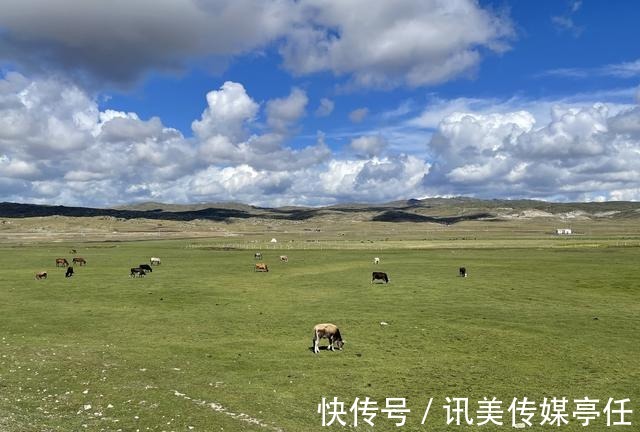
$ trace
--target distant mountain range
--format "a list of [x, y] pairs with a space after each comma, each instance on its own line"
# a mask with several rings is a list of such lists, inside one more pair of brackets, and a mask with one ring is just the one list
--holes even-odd
[[447, 198], [412, 199], [381, 204], [343, 204], [321, 207], [284, 207], [274, 208], [260, 207], [236, 203], [213, 203], [184, 205], [149, 202], [111, 208], [96, 208], [57, 206], [0, 202], [0, 218], [20, 218], [57, 216], [80, 217], [108, 216], [126, 219], [147, 218], [145, 219], [190, 221], [197, 219], [219, 221], [256, 218], [282, 220], [302, 221], [324, 216], [344, 217], [349, 219], [388, 222], [431, 222], [445, 224], [452, 224], [466, 220], [503, 220], [517, 218], [542, 218], [583, 219], [608, 218], [640, 218], [640, 203], [619, 201], [611, 202], [567, 203], [555, 203], [531, 200], [484, 200], [464, 197]]

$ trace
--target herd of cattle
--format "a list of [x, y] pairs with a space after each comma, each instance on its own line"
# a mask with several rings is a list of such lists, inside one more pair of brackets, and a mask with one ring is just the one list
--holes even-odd
[[[254, 267], [254, 271], [257, 272], [267, 272], [269, 271], [268, 266], [266, 263], [260, 262], [259, 263], [255, 263]], [[279, 260], [284, 263], [288, 263], [288, 256], [284, 255], [280, 255], [282, 256], [279, 256]], [[254, 259], [259, 260], [263, 259], [262, 258], [262, 253], [258, 252], [257, 251], [254, 255]]]
[[[70, 265], [66, 258], [56, 258], [55, 263], [56, 267], [62, 267], [66, 269], [65, 273], [65, 277], [72, 277], [74, 274], [74, 267]], [[71, 260], [73, 264], [77, 264], [83, 266], [87, 264], [87, 262], [84, 258], [80, 257], [75, 257]], [[45, 271], [41, 271], [35, 273], [35, 279], [39, 280], [48, 278], [48, 273]]]
[[[317, 354], [320, 350], [319, 344], [321, 339], [327, 339], [328, 343], [327, 350], [335, 351], [335, 349], [342, 350], [345, 343], [339, 329], [335, 324], [329, 323], [322, 323], [314, 326], [312, 338], [313, 352]], [[153, 266], [162, 264], [160, 258], [156, 257], [150, 257], [150, 264], [141, 264], [137, 267], [130, 268], [130, 277], [143, 277], [148, 273], [153, 272]], [[74, 273], [74, 269], [69, 263], [66, 258], [56, 258], [55, 263], [57, 267], [66, 267], [65, 277], [71, 277]], [[390, 280], [386, 272], [374, 271], [372, 274], [371, 284], [377, 281], [387, 284]], [[262, 262], [257, 262], [254, 267], [254, 272], [269, 272], [267, 264]], [[80, 266], [87, 266], [87, 261], [82, 257], [74, 257], [71, 262]], [[42, 271], [35, 274], [35, 279], [47, 279], [48, 275], [46, 271]], [[465, 267], [459, 267], [459, 277], [467, 277], [467, 271]], [[282, 254], [278, 259], [284, 263], [288, 263], [288, 256]], [[262, 253], [256, 252], [253, 259], [262, 260]], [[380, 257], [374, 257], [373, 262], [376, 265], [380, 263]], [[73, 249], [73, 253], [77, 252]]]
[[151, 266], [154, 265], [161, 265], [161, 260], [157, 257], [150, 257], [150, 264], [141, 264], [137, 267], [130, 268], [130, 277], [144, 277], [147, 273], [151, 273], [153, 270]]
[[[138, 267], [130, 268], [130, 277], [142, 277], [153, 271], [151, 265], [161, 265], [161, 260], [157, 257], [150, 257], [150, 264], [140, 264]], [[71, 277], [74, 273], [74, 268], [71, 266], [66, 258], [56, 258], [55, 263], [56, 267], [66, 268], [65, 277]], [[80, 266], [88, 265], [86, 259], [82, 257], [74, 257], [71, 262]], [[47, 279], [48, 275], [47, 271], [35, 272], [35, 280]], [[75, 254], [75, 249], [73, 251]]]

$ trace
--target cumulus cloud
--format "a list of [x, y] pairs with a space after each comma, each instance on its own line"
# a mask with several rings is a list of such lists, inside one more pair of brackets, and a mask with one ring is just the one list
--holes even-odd
[[245, 123], [252, 121], [255, 117], [260, 106], [248, 96], [242, 84], [226, 81], [219, 90], [209, 92], [206, 97], [208, 106], [202, 115], [201, 119], [197, 120], [192, 123], [192, 128], [195, 134], [202, 139], [218, 136], [222, 136], [229, 137], [235, 140], [240, 140], [246, 137], [245, 127]]
[[357, 85], [390, 87], [401, 84], [416, 86], [439, 83], [473, 70], [480, 61], [480, 47], [499, 52], [507, 48], [505, 40], [513, 33], [508, 20], [481, 8], [477, 2], [465, 0], [442, 1], [438, 0], [407, 0], [400, 2], [371, 1], [361, 0], [346, 2], [338, 0], [306, 0], [299, 3], [304, 21], [287, 36], [281, 50], [287, 68], [299, 74], [328, 70], [337, 75], [350, 74]]
[[267, 118], [267, 124], [275, 130], [282, 133], [286, 133], [292, 125], [293, 125], [304, 115], [308, 99], [306, 93], [302, 90], [298, 88], [294, 88], [288, 97], [270, 100], [267, 104], [266, 108]]
[[75, 71], [75, 76], [120, 85], [134, 82], [150, 71], [181, 72], [189, 63], [223, 63], [233, 57], [277, 46], [286, 68], [297, 75], [326, 71], [346, 77], [361, 86], [427, 85], [446, 81], [473, 71], [480, 61], [482, 51], [502, 52], [512, 31], [509, 20], [483, 8], [474, 0], [405, 0], [394, 2], [380, 1], [300, 0], [152, 0], [99, 2], [67, 0], [52, 2], [41, 0], [8, 0], [0, 3], [0, 59], [33, 71], [48, 73], [52, 70]]
[[[263, 108], [249, 96], [241, 84], [228, 82], [207, 94], [207, 106], [199, 119], [193, 122], [194, 137], [188, 138], [156, 117], [142, 119], [136, 113], [111, 110], [100, 111], [97, 102], [81, 89], [69, 83], [55, 80], [31, 80], [19, 74], [9, 73], [0, 82], [0, 121], [6, 122], [0, 130], [0, 200], [56, 204], [103, 206], [142, 200], [177, 202], [237, 200], [260, 205], [317, 204], [331, 203], [348, 199], [386, 200], [399, 198], [403, 192], [415, 197], [424, 191], [420, 179], [428, 170], [428, 164], [412, 156], [388, 154], [384, 158], [377, 155], [383, 147], [383, 142], [362, 144], [361, 148], [370, 152], [355, 159], [338, 159], [326, 143], [323, 134], [318, 134], [317, 143], [303, 147], [289, 145], [289, 136], [308, 101], [303, 91], [295, 89], [287, 96], [267, 102]], [[350, 176], [343, 176], [339, 166], [348, 167]], [[266, 125], [253, 121], [262, 116], [267, 119]]]
[[318, 117], [325, 117], [329, 115], [333, 112], [335, 104], [333, 101], [327, 98], [321, 98], [320, 103], [317, 109], [316, 108], [315, 115]]
[[640, 170], [640, 111], [638, 106], [595, 103], [569, 106], [559, 104], [544, 115], [528, 109], [507, 110], [508, 104], [499, 105], [500, 112], [493, 112], [483, 104], [460, 104], [483, 107], [483, 112], [457, 111], [446, 114], [434, 130], [415, 129], [411, 142], [422, 142], [427, 151], [409, 151], [400, 131], [373, 131], [350, 139], [347, 152], [336, 152], [321, 132], [314, 144], [303, 146], [296, 142], [295, 127], [308, 102], [304, 91], [294, 88], [289, 94], [259, 105], [239, 83], [227, 82], [207, 94], [207, 106], [193, 125], [194, 137], [186, 137], [157, 117], [143, 118], [132, 112], [100, 110], [95, 98], [71, 83], [54, 79], [31, 79], [16, 73], [7, 73], [0, 83], [0, 200], [103, 206], [141, 200], [180, 202], [237, 200], [259, 205], [307, 204], [316, 205], [347, 201], [378, 202], [417, 196], [462, 194], [486, 197], [522, 197], [567, 200], [640, 199], [638, 177]]
[[320, 173], [320, 185], [314, 185], [314, 192], [320, 196], [331, 196], [340, 201], [347, 201], [378, 202], [410, 196], [420, 196], [424, 191], [422, 184], [424, 176], [428, 173], [430, 167], [428, 163], [413, 156], [399, 155], [391, 158], [373, 158], [369, 160], [332, 160], [324, 171]]
[[388, 144], [385, 138], [380, 135], [376, 135], [372, 136], [363, 136], [353, 139], [350, 144], [351, 149], [359, 156], [368, 158], [379, 155], [386, 148]]
[[612, 115], [605, 104], [596, 104], [582, 108], [557, 108], [552, 111], [548, 122], [540, 123], [527, 111], [498, 114], [453, 113], [443, 120], [428, 145], [434, 160], [434, 166], [425, 181], [433, 194], [466, 194], [485, 197], [522, 197], [567, 200], [617, 199], [621, 196], [631, 197], [637, 188], [637, 177], [634, 173], [640, 168], [640, 141], [636, 128], [640, 118], [640, 113], [635, 109], [622, 111]]

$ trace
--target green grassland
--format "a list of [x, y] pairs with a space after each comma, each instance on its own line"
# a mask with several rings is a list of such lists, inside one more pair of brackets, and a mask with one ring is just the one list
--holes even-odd
[[[157, 241], [57, 242], [4, 243], [0, 248], [0, 431], [310, 431], [347, 429], [322, 426], [318, 406], [322, 398], [343, 400], [347, 410], [357, 397], [374, 399], [384, 409], [385, 398], [404, 397], [410, 410], [404, 426], [399, 427], [381, 411], [374, 420], [378, 431], [511, 430], [511, 416], [506, 410], [514, 397], [542, 402], [545, 397], [568, 397], [569, 424], [563, 427], [537, 426], [528, 430], [604, 430], [605, 420], [601, 417], [585, 428], [572, 416], [574, 398], [597, 398], [601, 412], [608, 398], [631, 399], [633, 426], [616, 428], [636, 431], [640, 422], [639, 278], [640, 246], [630, 223], [621, 236], [599, 227], [585, 227], [580, 237], [559, 239], [515, 222], [498, 232], [492, 223], [417, 231], [418, 224], [385, 224], [356, 233], [344, 225], [332, 228], [329, 222], [318, 231], [291, 225], [253, 235], [248, 224], [239, 237]], [[447, 427], [443, 407], [446, 397], [469, 397], [471, 418], [475, 416], [478, 400], [495, 397], [503, 402], [504, 426]], [[313, 324], [331, 321], [340, 327], [347, 344], [342, 352], [310, 351]], [[71, 246], [89, 262], [70, 279], [53, 264], [57, 256], [71, 257]], [[148, 261], [150, 256], [160, 256], [164, 262], [145, 278], [129, 278], [129, 268]], [[255, 274], [253, 252], [261, 250], [271, 272]], [[389, 273], [389, 285], [369, 283], [374, 269]], [[425, 426], [420, 424], [430, 397], [434, 400]], [[48, 280], [34, 280], [35, 271], [48, 270]], [[460, 265], [468, 268], [468, 278], [457, 277]], [[289, 263], [278, 262], [280, 254], [288, 254]], [[277, 231], [278, 245], [267, 242]], [[378, 266], [371, 264], [374, 255], [382, 259]], [[365, 424], [356, 430], [374, 430]], [[541, 422], [538, 409], [534, 421]]]

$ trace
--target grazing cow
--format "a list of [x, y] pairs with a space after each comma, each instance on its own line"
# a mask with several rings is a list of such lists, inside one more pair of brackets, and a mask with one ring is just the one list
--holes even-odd
[[262, 259], [262, 254], [260, 252], [256, 252], [254, 255], [254, 259]]
[[130, 271], [130, 277], [144, 277], [146, 273], [143, 269], [139, 268], [131, 268]]
[[150, 264], [153, 265], [160, 265], [161, 263], [161, 262], [160, 258], [156, 257], [151, 257], [150, 260]]
[[314, 353], [318, 353], [320, 351], [319, 347], [319, 343], [320, 339], [324, 338], [328, 339], [329, 344], [327, 348], [329, 350], [334, 351], [334, 346], [341, 351], [345, 342], [342, 339], [342, 337], [338, 328], [336, 325], [329, 323], [322, 323], [314, 326], [313, 331], [313, 337], [312, 341], [313, 345]]
[[459, 276], [462, 277], [467, 277], [467, 272], [465, 267], [460, 267], [459, 270]]
[[76, 249], [71, 249], [70, 252], [72, 254], [76, 254], [77, 253]]
[[388, 275], [386, 273], [382, 272], [373, 272], [372, 275], [372, 279], [371, 283], [372, 283], [377, 280], [381, 280], [385, 282], [383, 283], [388, 283], [389, 281]]
[[69, 262], [65, 259], [67, 258], [56, 258], [56, 267], [67, 267], [69, 266]]
[[259, 272], [257, 271], [264, 272], [269, 272], [267, 264], [263, 263], [256, 263], [254, 269], [254, 271]]
[[74, 273], [74, 270], [72, 266], [69, 266], [66, 271], [65, 276], [66, 277], [72, 277]]
[[41, 271], [43, 272], [38, 272], [35, 274], [35, 278], [36, 280], [43, 279], [47, 279], [47, 275], [48, 276], [46, 271]]
[[379, 257], [375, 257], [373, 260], [373, 264], [379, 264], [380, 260], [380, 258]]
[[288, 256], [284, 255], [283, 255], [279, 257], [281, 262], [283, 262], [287, 263], [288, 261]]
[[72, 261], [75, 265], [76, 263], [80, 265], [80, 266], [88, 264], [87, 263], [87, 262], [84, 258], [80, 257], [74, 257], [72, 260]]
[[145, 271], [146, 272], [151, 272], [153, 271], [152, 267], [148, 264], [140, 264], [138, 268], [139, 268]]

